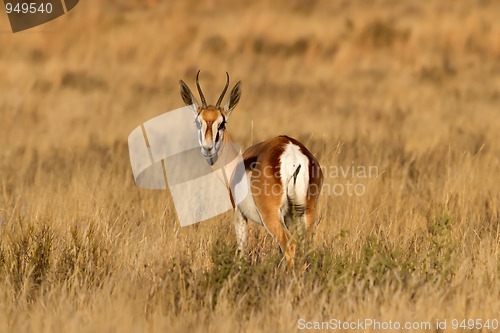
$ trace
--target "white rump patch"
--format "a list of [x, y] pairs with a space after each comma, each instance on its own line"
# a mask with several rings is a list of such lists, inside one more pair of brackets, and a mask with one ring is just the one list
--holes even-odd
[[[309, 181], [309, 160], [307, 156], [301, 152], [299, 146], [292, 143], [287, 144], [283, 153], [280, 159], [281, 181], [286, 189], [287, 195], [293, 204], [300, 205], [305, 205]], [[300, 165], [300, 168], [294, 180], [294, 175], [299, 167]]]

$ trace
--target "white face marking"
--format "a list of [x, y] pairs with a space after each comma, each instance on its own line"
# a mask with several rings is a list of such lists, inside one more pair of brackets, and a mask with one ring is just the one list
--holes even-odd
[[212, 122], [206, 121], [203, 116], [203, 110], [197, 117], [195, 121], [198, 129], [198, 137], [202, 155], [206, 158], [216, 155], [220, 147], [224, 134], [225, 126], [221, 126], [224, 121], [224, 118], [218, 110], [218, 116], [216, 120]]

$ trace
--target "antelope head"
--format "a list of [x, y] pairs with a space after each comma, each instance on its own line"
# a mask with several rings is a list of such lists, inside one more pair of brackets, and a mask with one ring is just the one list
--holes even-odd
[[201, 106], [198, 102], [197, 99], [183, 80], [179, 80], [181, 96], [185, 104], [191, 108], [195, 117], [195, 121], [198, 131], [198, 137], [202, 156], [211, 161], [215, 158], [224, 138], [227, 120], [240, 99], [241, 93], [241, 81], [237, 82], [231, 91], [228, 101], [222, 107], [221, 105], [229, 84], [229, 76], [226, 71], [226, 84], [215, 106], [207, 104], [201, 88], [199, 84], [199, 70], [196, 76], [196, 84], [201, 100]]

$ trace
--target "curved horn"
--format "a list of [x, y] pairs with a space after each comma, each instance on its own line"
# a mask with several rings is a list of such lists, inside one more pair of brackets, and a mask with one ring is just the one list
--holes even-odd
[[205, 108], [207, 107], [206, 101], [200, 86], [199, 83], [199, 74], [201, 70], [200, 69], [197, 73], [196, 79], [196, 83], [197, 87], [202, 103], [202, 107]]
[[226, 71], [226, 78], [227, 76], [226, 83], [226, 84], [217, 102], [216, 107], [217, 108], [219, 108], [222, 101], [227, 90], [229, 83], [229, 75]]

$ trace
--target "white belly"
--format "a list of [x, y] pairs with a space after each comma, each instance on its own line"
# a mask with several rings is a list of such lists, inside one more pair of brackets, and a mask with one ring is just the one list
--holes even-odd
[[[250, 186], [250, 180], [248, 183], [248, 194], [244, 200], [239, 204], [238, 203], [238, 208], [245, 217], [259, 224], [263, 224], [263, 221], [254, 201]], [[247, 179], [251, 179], [248, 171], [247, 174]]]

